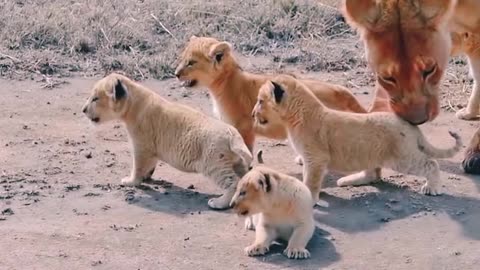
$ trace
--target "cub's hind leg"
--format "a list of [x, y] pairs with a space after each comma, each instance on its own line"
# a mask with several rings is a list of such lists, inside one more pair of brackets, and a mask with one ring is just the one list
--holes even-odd
[[248, 172], [248, 166], [242, 162], [234, 163], [230, 161], [225, 162], [213, 162], [209, 165], [205, 175], [214, 180], [215, 183], [220, 187], [225, 190], [223, 194], [219, 197], [213, 198], [208, 201], [209, 207], [213, 209], [221, 210], [229, 208], [230, 203], [232, 198], [234, 194], [239, 180], [241, 175], [238, 175], [238, 172]]
[[341, 178], [337, 180], [337, 186], [343, 187], [346, 186], [356, 186], [369, 184], [373, 182], [376, 182], [381, 180], [381, 168], [377, 168], [373, 170], [367, 170], [352, 174], [342, 177]]
[[409, 164], [408, 169], [402, 166], [397, 166], [393, 168], [393, 169], [406, 174], [412, 174], [418, 176], [422, 176], [426, 178], [426, 182], [421, 188], [421, 193], [428, 195], [436, 196], [441, 194], [440, 171], [439, 165], [436, 160], [426, 157], [422, 160], [418, 160], [414, 161], [414, 164]]

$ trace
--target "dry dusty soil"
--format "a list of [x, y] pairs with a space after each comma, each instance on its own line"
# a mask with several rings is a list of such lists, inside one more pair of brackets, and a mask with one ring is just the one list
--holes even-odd
[[[424, 180], [389, 172], [385, 181], [374, 185], [352, 188], [339, 188], [334, 184], [339, 175], [329, 175], [322, 198], [322, 205], [315, 210], [317, 230], [309, 246], [313, 258], [303, 261], [289, 260], [281, 254], [284, 246], [278, 245], [265, 257], [251, 258], [244, 255], [243, 248], [253, 241], [254, 233], [243, 230], [243, 220], [228, 211], [212, 211], [207, 208], [207, 198], [219, 194], [220, 190], [202, 176], [180, 172], [159, 163], [152, 181], [139, 188], [120, 187], [120, 179], [129, 174], [131, 153], [124, 128], [118, 122], [95, 127], [79, 112], [95, 79], [74, 78], [53, 89], [44, 88], [36, 81], [0, 81], [0, 269], [223, 269], [462, 269], [477, 269], [480, 264], [480, 179], [463, 174], [459, 166], [462, 154], [441, 162], [444, 195], [436, 197], [424, 196], [418, 192]], [[452, 112], [443, 112], [437, 120], [421, 127], [434, 144], [445, 147], [454, 143], [447, 130], [458, 130], [467, 144], [478, 123], [456, 120]], [[175, 80], [143, 82], [165, 97], [193, 106], [211, 115], [210, 102], [204, 91], [185, 91]], [[295, 156], [290, 147], [273, 141], [261, 140], [258, 145], [265, 150], [264, 160], [274, 168], [301, 178], [301, 167], [292, 162]], [[372, 97], [372, 89], [354, 90], [360, 100], [366, 105]], [[343, 74], [325, 74], [324, 79], [338, 78]]]

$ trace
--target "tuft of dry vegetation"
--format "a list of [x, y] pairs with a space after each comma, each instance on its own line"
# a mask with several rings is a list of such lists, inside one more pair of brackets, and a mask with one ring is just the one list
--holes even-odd
[[0, 74], [5, 76], [29, 74], [33, 72], [45, 75], [68, 75], [74, 71], [93, 75], [119, 69], [137, 79], [151, 78], [162, 79], [172, 77], [175, 67], [176, 55], [191, 35], [211, 36], [232, 42], [239, 53], [251, 56], [266, 55], [276, 63], [298, 64], [308, 71], [348, 70], [364, 64], [362, 51], [358, 49], [358, 40], [335, 7], [337, 0], [326, 0], [324, 5], [318, 1], [282, 0], [247, 0], [243, 1], [195, 0], [174, 1], [160, 0], [114, 0], [110, 1], [92, 0], [75, 1], [53, 0], [3, 0], [0, 5]]

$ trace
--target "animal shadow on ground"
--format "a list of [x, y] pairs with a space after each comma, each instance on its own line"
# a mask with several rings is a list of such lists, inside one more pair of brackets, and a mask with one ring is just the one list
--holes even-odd
[[390, 221], [397, 220], [409, 217], [418, 218], [425, 215], [433, 215], [445, 213], [453, 220], [460, 224], [466, 237], [480, 241], [480, 207], [479, 209], [480, 202], [477, 198], [455, 196], [448, 194], [443, 194], [440, 196], [427, 196], [411, 190], [407, 188], [401, 188], [394, 184], [384, 181], [373, 184], [380, 192], [370, 192], [357, 194], [348, 199], [337, 197], [324, 192], [320, 195], [322, 200], [328, 202], [328, 207], [318, 207], [315, 211], [315, 218], [319, 223], [327, 225], [349, 233], [354, 233], [364, 231], [369, 231], [379, 229], [385, 224]]
[[319, 228], [318, 223], [312, 239], [308, 242], [307, 248], [310, 252], [312, 258], [301, 260], [288, 259], [283, 253], [283, 252], [287, 245], [287, 242], [281, 241], [271, 246], [270, 250], [267, 255], [256, 257], [256, 259], [264, 263], [279, 265], [289, 269], [314, 270], [320, 269], [340, 260], [340, 256], [337, 252], [332, 242], [326, 238], [331, 234]]
[[144, 183], [133, 191], [135, 193], [131, 199], [125, 198], [133, 204], [150, 210], [178, 216], [184, 216], [185, 213], [190, 212], [206, 211], [210, 209], [207, 204], [208, 198], [213, 197], [211, 195], [198, 192], [194, 190], [182, 188], [164, 180], [148, 179]]

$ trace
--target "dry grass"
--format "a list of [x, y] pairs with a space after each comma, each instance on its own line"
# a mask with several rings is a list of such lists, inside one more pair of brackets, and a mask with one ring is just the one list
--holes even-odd
[[303, 69], [316, 71], [347, 70], [364, 64], [362, 51], [357, 48], [358, 41], [334, 6], [337, 0], [324, 0], [331, 6], [312, 1], [278, 0], [232, 0], [222, 1], [190, 0], [178, 1], [156, 0], [114, 0], [110, 1], [92, 0], [75, 1], [53, 0], [3, 0], [0, 5], [0, 74], [5, 75], [23, 75], [33, 72], [49, 75], [68, 75], [72, 72], [83, 72], [89, 74], [103, 73], [113, 70], [121, 70], [138, 79], [149, 77], [160, 79], [172, 77], [175, 66], [176, 55], [191, 35], [212, 36], [232, 42], [240, 53], [247, 55], [266, 55], [276, 62], [299, 64]]
[[[352, 71], [344, 73], [349, 87], [360, 88], [372, 85], [374, 81], [365, 63], [362, 45], [336, 8], [338, 0], [224, 0], [185, 0], [181, 1], [161, 0], [71, 0], [0, 0], [0, 75], [12, 78], [33, 78], [33, 74], [40, 74], [47, 86], [56, 84], [50, 78], [80, 74], [89, 76], [102, 75], [113, 70], [119, 70], [137, 79], [153, 78], [162, 79], [173, 77], [176, 57], [190, 35], [211, 36], [233, 43], [238, 53], [249, 56], [261, 56], [270, 60], [269, 68], [280, 69], [285, 66], [294, 66], [296, 70], [315, 71]], [[471, 82], [467, 77], [467, 69], [464, 58], [454, 58], [448, 69], [443, 93], [442, 104], [445, 109], [458, 110], [458, 104], [464, 104], [471, 89]]]

